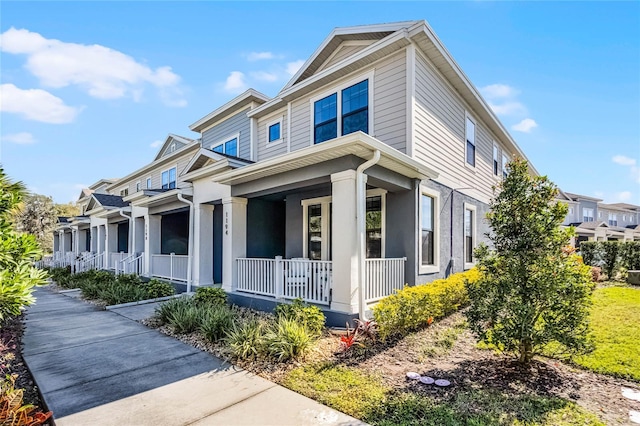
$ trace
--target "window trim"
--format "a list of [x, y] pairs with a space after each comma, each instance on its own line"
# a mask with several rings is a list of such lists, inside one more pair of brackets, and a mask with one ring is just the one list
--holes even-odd
[[147, 189], [153, 189], [151, 188], [152, 184], [152, 178], [150, 175], [148, 178], [147, 176], [146, 182], [145, 182], [147, 186], [146, 190]]
[[122, 187], [119, 191], [120, 198], [121, 197], [125, 197], [129, 195], [129, 186], [127, 185], [128, 186]]
[[[209, 145], [209, 149], [213, 152], [213, 149], [221, 145], [223, 146], [223, 153], [227, 155], [226, 150], [225, 144], [235, 139], [237, 140], [237, 144], [236, 149], [237, 149], [237, 153], [236, 157], [240, 158], [240, 136], [241, 132], [237, 132], [237, 133], [231, 135], [227, 137], [220, 139], [213, 143]], [[227, 154], [230, 155], [232, 154]]]
[[[427, 274], [438, 273], [440, 269], [440, 192], [434, 189], [421, 185], [420, 188], [418, 203], [418, 225], [416, 228], [416, 239], [418, 247], [418, 271], [420, 275]], [[433, 198], [434, 244], [434, 265], [426, 265], [422, 264], [422, 246], [421, 242], [422, 224], [422, 218], [423, 214], [422, 209], [422, 201], [421, 199], [423, 195]]]
[[[329, 250], [331, 239], [331, 229], [329, 229], [329, 209], [331, 208], [332, 196], [314, 198], [301, 200], [301, 206], [303, 210], [303, 230], [302, 234], [303, 242], [303, 258], [307, 259], [308, 249], [308, 205], [321, 204], [322, 226], [321, 234], [322, 244], [322, 260], [329, 260], [330, 255]], [[381, 259], [385, 259], [386, 227], [386, 198], [387, 190], [380, 188], [375, 188], [366, 191], [365, 198], [381, 196], [381, 222], [382, 226], [381, 235]]]
[[142, 188], [141, 183], [141, 181], [136, 181], [135, 185], [136, 191], [134, 192], [140, 192], [141, 188]]
[[[278, 145], [284, 141], [283, 134], [283, 117], [278, 117], [278, 118], [270, 121], [265, 124], [266, 132], [266, 145], [271, 146]], [[280, 135], [279, 139], [276, 139], [272, 141], [269, 140], [270, 136], [270, 127], [277, 124], [280, 124]]]
[[501, 160], [502, 160], [501, 153], [502, 155], [502, 150], [499, 144], [494, 140], [493, 142], [492, 153], [493, 157], [492, 158], [492, 162], [491, 167], [494, 178], [499, 178], [501, 174], [502, 168]]
[[[173, 188], [166, 188], [169, 189], [176, 189], [178, 188], [177, 181], [178, 183], [178, 178], [177, 171], [178, 166], [176, 163], [168, 168], [161, 171], [160, 176], [160, 188], [163, 189], [162, 175], [166, 172], [168, 172], [173, 169], [175, 169], [176, 171], [176, 180], [175, 187]], [[171, 181], [169, 181], [168, 184], [169, 186]]]
[[336, 125], [337, 134], [336, 138], [342, 137], [342, 103], [342, 90], [368, 79], [368, 134], [375, 137], [374, 126], [374, 97], [373, 95], [375, 70], [371, 70], [358, 76], [342, 82], [313, 96], [309, 100], [310, 128], [309, 132], [310, 142], [310, 146], [316, 145], [315, 140], [315, 121], [314, 106], [315, 102], [335, 94], [337, 95], [336, 106], [337, 110]]
[[[478, 127], [477, 120], [467, 111], [465, 111], [464, 132], [464, 162], [465, 166], [470, 168], [474, 171], [476, 169], [477, 159], [478, 143], [477, 139], [478, 131]], [[474, 140], [472, 144], [474, 147], [474, 164], [470, 164], [467, 159], [468, 155], [467, 121], [468, 120], [473, 123], [474, 127]]]
[[[595, 219], [595, 209], [590, 207], [583, 207], [582, 210], [582, 222], [593, 222]], [[589, 216], [586, 215], [586, 211], [589, 210], [591, 211], [591, 215]], [[590, 220], [586, 219], [589, 218], [590, 218]]]
[[466, 202], [464, 202], [463, 205], [463, 262], [464, 271], [473, 268], [476, 264], [476, 259], [472, 256], [472, 262], [466, 262], [466, 253], [467, 249], [466, 242], [466, 237], [464, 227], [464, 213], [468, 210], [472, 212], [472, 217], [471, 215], [472, 223], [472, 233], [471, 237], [474, 250], [477, 246], [477, 206]]

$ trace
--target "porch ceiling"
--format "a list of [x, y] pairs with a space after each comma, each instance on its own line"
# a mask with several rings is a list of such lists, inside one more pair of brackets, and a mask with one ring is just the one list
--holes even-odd
[[223, 173], [213, 177], [213, 181], [224, 184], [237, 185], [324, 162], [351, 155], [367, 160], [371, 158], [377, 149], [381, 154], [378, 165], [408, 178], [425, 180], [438, 177], [438, 173], [426, 167], [403, 153], [362, 132], [357, 132], [330, 141], [315, 145], [269, 160], [246, 166], [242, 168]]
[[178, 198], [178, 194], [182, 194], [184, 196], [193, 196], [193, 188], [178, 188], [164, 192], [155, 194], [138, 200], [133, 203], [135, 206], [144, 207], [154, 207], [172, 203], [177, 202], [181, 202]]

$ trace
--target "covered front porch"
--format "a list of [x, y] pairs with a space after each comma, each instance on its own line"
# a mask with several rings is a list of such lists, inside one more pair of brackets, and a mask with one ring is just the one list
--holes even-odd
[[224, 271], [223, 287], [230, 293], [277, 301], [300, 299], [323, 306], [327, 310], [351, 316], [363, 315], [369, 306], [415, 279], [417, 244], [417, 207], [420, 182], [435, 175], [401, 153], [364, 134], [355, 134], [308, 148], [273, 161], [249, 166], [214, 177], [214, 181], [230, 185], [232, 197], [224, 201]]

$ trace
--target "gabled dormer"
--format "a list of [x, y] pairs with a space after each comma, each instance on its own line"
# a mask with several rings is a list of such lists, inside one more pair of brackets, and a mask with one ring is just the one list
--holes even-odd
[[165, 140], [162, 146], [154, 159], [154, 161], [171, 154], [177, 151], [183, 147], [193, 142], [195, 140], [181, 136], [173, 134], [169, 134]]

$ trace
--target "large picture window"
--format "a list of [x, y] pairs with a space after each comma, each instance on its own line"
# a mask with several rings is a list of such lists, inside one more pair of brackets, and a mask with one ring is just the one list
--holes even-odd
[[225, 154], [236, 157], [238, 156], [238, 139], [239, 138], [235, 137], [225, 142], [211, 147], [212, 151]]
[[369, 79], [365, 79], [313, 102], [313, 115], [314, 119], [313, 140], [315, 144], [341, 136], [360, 131], [369, 132], [370, 107], [369, 94]]
[[162, 189], [175, 189], [176, 187], [176, 168], [173, 168], [166, 171], [162, 172]]

